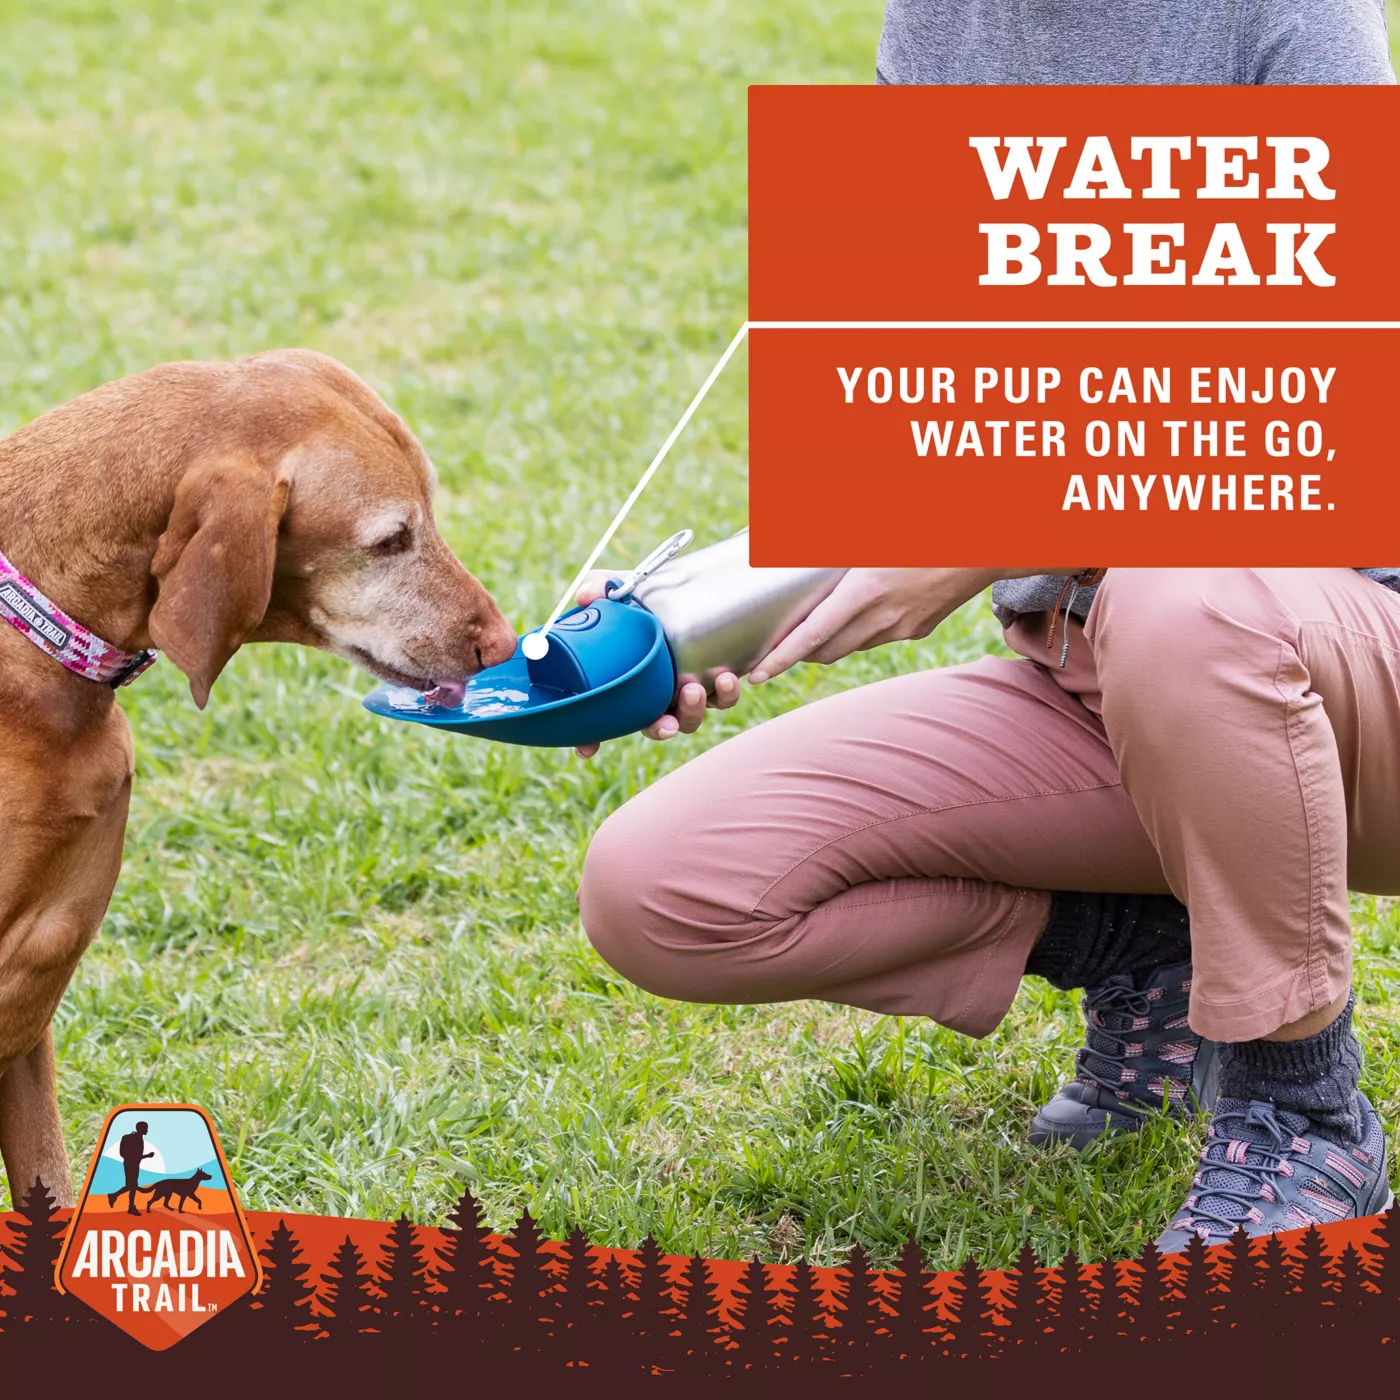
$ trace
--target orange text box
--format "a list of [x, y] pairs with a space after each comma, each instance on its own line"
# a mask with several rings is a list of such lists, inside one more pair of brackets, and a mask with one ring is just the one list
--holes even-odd
[[[848, 88], [752, 88], [750, 97], [751, 557], [760, 564], [1179, 565], [1353, 565], [1387, 558], [1394, 512], [1389, 421], [1394, 330], [1400, 319], [1400, 262], [1391, 256], [1400, 203], [1400, 153], [1374, 140], [1400, 113], [1397, 88]], [[975, 401], [978, 371], [1000, 373], [1001, 397]], [[951, 376], [955, 397], [933, 400], [937, 372]], [[1106, 372], [1097, 400], [1080, 377], [1094, 367]], [[1038, 402], [1041, 369], [1059, 376]], [[1020, 372], [1030, 374], [1030, 397], [1018, 403]], [[1210, 397], [1196, 390], [1194, 371], [1208, 373]], [[1139, 397], [1114, 387], [1120, 370]], [[922, 320], [941, 329], [888, 328]], [[1172, 384], [1154, 396], [1152, 372]]]
[[1400, 484], [1389, 427], [1400, 332], [1388, 330], [1114, 330], [755, 330], [750, 333], [751, 559], [756, 565], [1031, 566], [1366, 566], [1395, 556]]

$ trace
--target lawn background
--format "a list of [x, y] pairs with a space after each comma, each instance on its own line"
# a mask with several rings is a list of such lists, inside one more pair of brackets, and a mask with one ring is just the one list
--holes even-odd
[[[664, 1003], [626, 985], [593, 954], [577, 924], [572, 896], [588, 834], [604, 815], [661, 773], [737, 728], [833, 690], [918, 666], [963, 661], [997, 644], [988, 609], [979, 601], [930, 640], [783, 678], [690, 741], [610, 744], [596, 761], [449, 740], [362, 714], [364, 679], [336, 660], [288, 649], [248, 648], [234, 660], [203, 715], [170, 665], [121, 695], [136, 732], [139, 772], [123, 874], [99, 941], [84, 959], [59, 1015], [62, 1105], [74, 1163], [85, 1161], [105, 1111], [123, 1099], [194, 1100], [214, 1113], [245, 1199], [253, 1208], [439, 1220], [465, 1181], [504, 1225], [527, 1203], [555, 1236], [577, 1221], [601, 1244], [633, 1245], [650, 1229], [666, 1249], [831, 1262], [857, 1239], [884, 1259], [912, 1227], [942, 1268], [971, 1251], [1004, 1264], [1027, 1235], [1045, 1256], [1131, 1254], [1180, 1200], [1197, 1138], [1160, 1130], [1077, 1157], [1025, 1149], [1027, 1119], [1065, 1074], [1079, 1033], [1074, 999], [1028, 984], [1000, 1032], [976, 1044], [931, 1026], [815, 1004], [715, 1009]], [[538, 622], [745, 313], [745, 86], [751, 82], [869, 82], [883, 7], [844, 0], [369, 3], [365, 0], [0, 4], [0, 430], [104, 381], [167, 359], [240, 356], [275, 345], [308, 345], [345, 359], [406, 415], [440, 468], [442, 529], [520, 628]], [[617, 542], [619, 565], [684, 524], [713, 539], [744, 522], [745, 372], [741, 354]], [[1357, 902], [1368, 1089], [1392, 1123], [1400, 1113], [1395, 977], [1400, 976], [1400, 925], [1389, 903]]]

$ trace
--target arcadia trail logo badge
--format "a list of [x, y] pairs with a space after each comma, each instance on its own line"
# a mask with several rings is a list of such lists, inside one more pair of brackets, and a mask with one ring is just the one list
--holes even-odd
[[57, 1283], [152, 1350], [167, 1349], [260, 1285], [262, 1271], [212, 1123], [202, 1109], [186, 1105], [127, 1105], [108, 1115], [57, 1264]]

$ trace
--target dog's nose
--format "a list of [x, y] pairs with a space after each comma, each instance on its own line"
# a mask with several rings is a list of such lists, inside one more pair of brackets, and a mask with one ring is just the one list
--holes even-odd
[[480, 667], [486, 669], [503, 663], [513, 657], [517, 643], [516, 634], [503, 619], [493, 621], [480, 629], [476, 646], [477, 655]]

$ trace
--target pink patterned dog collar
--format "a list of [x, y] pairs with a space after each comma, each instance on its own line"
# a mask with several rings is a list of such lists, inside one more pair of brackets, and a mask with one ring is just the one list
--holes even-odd
[[0, 553], [0, 615], [35, 645], [70, 671], [87, 679], [114, 687], [128, 684], [157, 661], [158, 652], [151, 650], [133, 653], [120, 650], [103, 641], [71, 618], [43, 594]]

